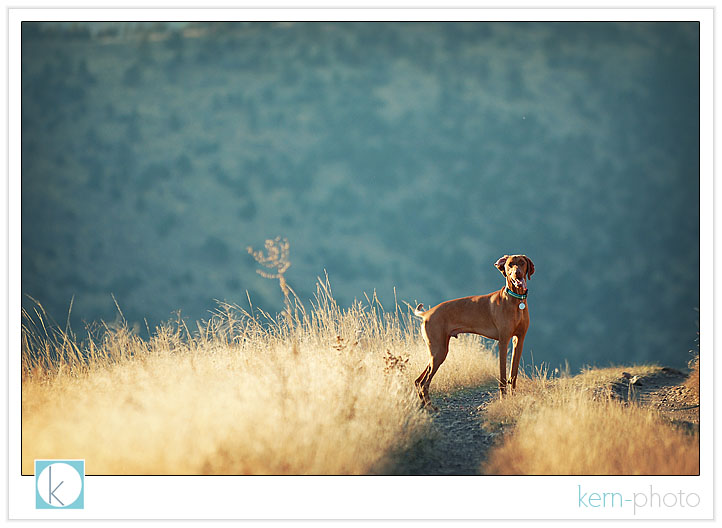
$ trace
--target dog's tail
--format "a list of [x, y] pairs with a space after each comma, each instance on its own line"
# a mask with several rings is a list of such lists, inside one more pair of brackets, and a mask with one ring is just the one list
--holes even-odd
[[424, 313], [423, 307], [423, 303], [420, 303], [414, 310], [414, 314], [418, 317], [423, 317]]

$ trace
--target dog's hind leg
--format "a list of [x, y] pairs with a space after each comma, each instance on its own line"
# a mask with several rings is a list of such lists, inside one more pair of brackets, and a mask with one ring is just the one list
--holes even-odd
[[[414, 382], [418, 395], [421, 400], [423, 406], [427, 406], [430, 402], [425, 396], [424, 388], [426, 380], [430, 373], [432, 368], [432, 362], [433, 358], [431, 346], [426, 330], [426, 321], [423, 321], [420, 329], [422, 338], [429, 348], [430, 356], [429, 363], [424, 370]], [[421, 304], [417, 308], [417, 312], [424, 307]], [[420, 315], [423, 312], [419, 312]]]
[[422, 405], [426, 405], [427, 403], [424, 398], [423, 386], [425, 379], [429, 374], [431, 370], [431, 364], [429, 364], [415, 381], [414, 383], [416, 388], [417, 393], [422, 402]]
[[422, 399], [425, 405], [429, 405], [432, 409], [437, 410], [431, 403], [429, 392], [429, 388], [431, 381], [448, 354], [448, 337], [445, 343], [432, 347], [430, 362], [425, 375], [421, 382], [422, 394], [423, 394]]

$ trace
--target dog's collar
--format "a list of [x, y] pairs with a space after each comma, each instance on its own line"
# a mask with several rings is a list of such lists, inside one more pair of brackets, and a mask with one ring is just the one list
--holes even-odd
[[518, 294], [509, 289], [507, 285], [506, 287], [506, 293], [510, 295], [515, 298], [523, 300], [527, 298], [527, 294]]

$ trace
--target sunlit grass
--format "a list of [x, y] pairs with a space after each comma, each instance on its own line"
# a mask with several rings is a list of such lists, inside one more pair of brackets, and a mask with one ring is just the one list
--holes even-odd
[[[428, 432], [430, 416], [421, 409], [412, 382], [428, 361], [428, 350], [419, 333], [417, 320], [406, 310], [385, 311], [375, 298], [342, 310], [334, 300], [327, 281], [319, 282], [317, 297], [308, 311], [299, 301], [276, 318], [254, 309], [252, 314], [238, 306], [221, 305], [213, 318], [190, 329], [181, 319], [155, 328], [145, 340], [123, 324], [90, 326], [82, 340], [68, 328], [50, 324], [40, 308], [24, 314], [22, 362], [22, 466], [24, 474], [32, 474], [34, 458], [85, 458], [87, 474], [357, 474], [382, 473], [394, 463], [392, 455]], [[480, 339], [468, 336], [453, 343], [449, 357], [432, 384], [433, 392], [450, 391], [493, 381], [497, 360]]]

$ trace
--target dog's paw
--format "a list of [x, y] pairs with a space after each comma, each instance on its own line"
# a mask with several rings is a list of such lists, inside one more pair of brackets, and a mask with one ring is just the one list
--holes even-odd
[[421, 408], [429, 412], [437, 412], [439, 411], [438, 407], [437, 407], [430, 402], [422, 402], [421, 404]]

